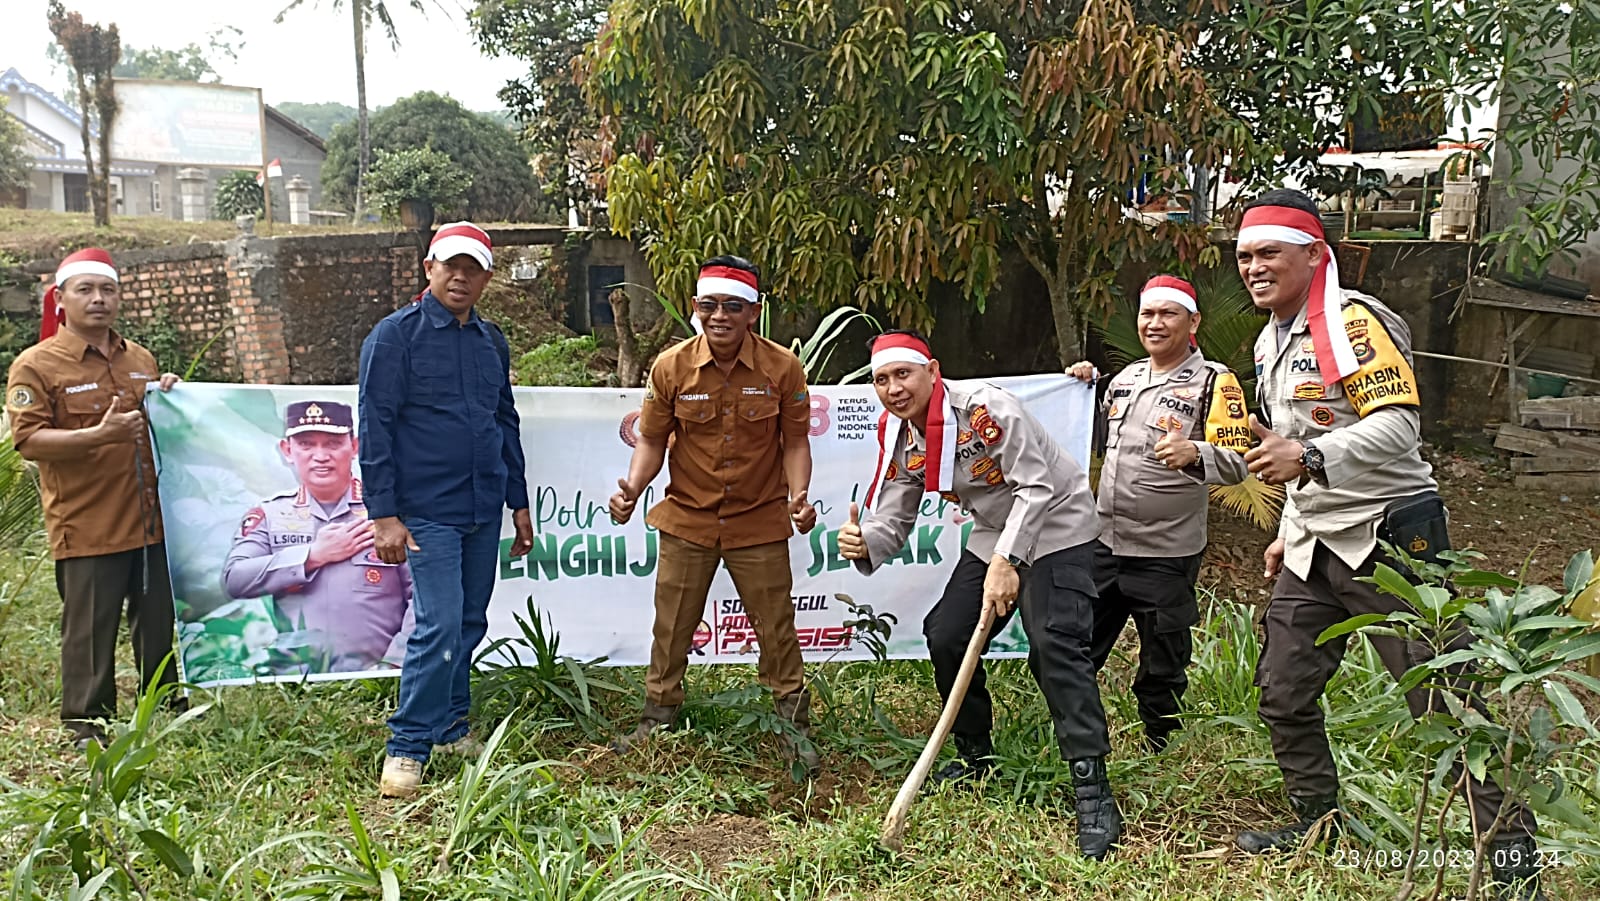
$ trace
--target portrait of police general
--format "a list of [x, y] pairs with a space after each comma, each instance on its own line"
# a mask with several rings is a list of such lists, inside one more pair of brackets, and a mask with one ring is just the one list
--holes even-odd
[[254, 666], [257, 675], [305, 675], [399, 669], [412, 625], [412, 580], [408, 565], [384, 563], [373, 549], [373, 531], [354, 466], [359, 448], [351, 405], [330, 400], [307, 400], [286, 405], [277, 450], [296, 478], [293, 485], [247, 509], [239, 520], [220, 576], [225, 594], [235, 600], [269, 597], [274, 635], [265, 661]]

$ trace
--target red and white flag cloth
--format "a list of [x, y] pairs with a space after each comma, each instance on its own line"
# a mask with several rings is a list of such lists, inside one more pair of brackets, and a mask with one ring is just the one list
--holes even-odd
[[1252, 241], [1270, 240], [1295, 245], [1324, 244], [1324, 264], [1314, 273], [1307, 303], [1307, 319], [1323, 384], [1332, 385], [1353, 374], [1360, 366], [1344, 328], [1341, 310], [1343, 297], [1334, 252], [1326, 243], [1320, 219], [1303, 210], [1278, 206], [1258, 206], [1245, 211], [1237, 240], [1240, 247]]
[[[929, 491], [948, 492], [953, 490], [959, 417], [949, 400], [942, 378], [934, 378], [924, 435], [926, 441], [925, 488]], [[910, 334], [888, 334], [880, 337], [873, 345], [871, 368], [875, 371], [884, 365], [899, 362], [927, 365], [931, 360], [931, 352], [925, 343]], [[870, 509], [879, 489], [887, 477], [901, 438], [911, 427], [909, 421], [899, 420], [898, 427], [891, 425], [892, 414], [886, 411], [881, 414], [878, 426], [879, 453], [874, 481], [868, 487], [864, 505]]]
[[264, 173], [258, 172], [256, 179], [258, 185], [264, 185], [267, 178], [279, 178], [283, 177], [283, 171], [280, 159], [274, 158], [268, 165]]

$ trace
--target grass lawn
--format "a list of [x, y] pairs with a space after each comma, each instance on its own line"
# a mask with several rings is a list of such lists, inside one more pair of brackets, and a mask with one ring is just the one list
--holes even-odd
[[[880, 820], [938, 713], [930, 670], [922, 662], [811, 665], [825, 775], [811, 784], [792, 782], [751, 667], [691, 667], [685, 727], [622, 759], [602, 748], [611, 729], [630, 727], [640, 698], [639, 671], [563, 666], [547, 655], [542, 666], [486, 676], [476, 688], [478, 732], [488, 738], [503, 723], [503, 738], [483, 765], [435, 759], [419, 801], [382, 803], [375, 792], [396, 682], [246, 687], [195, 693], [204, 714], [176, 723], [162, 712], [128, 749], [151, 748], [143, 781], [133, 754], [98, 782], [58, 729], [57, 607], [49, 562], [10, 548], [0, 558], [0, 871], [13, 898], [73, 898], [72, 836], [87, 875], [103, 874], [97, 897], [206, 898], [598, 899], [603, 898], [851, 898], [911, 901], [936, 898], [1357, 899], [1394, 897], [1402, 872], [1369, 852], [1404, 846], [1425, 765], [1395, 733], [1402, 723], [1389, 682], [1364, 642], [1352, 651], [1333, 691], [1330, 725], [1357, 825], [1330, 849], [1255, 859], [1229, 850], [1236, 829], [1288, 816], [1263, 730], [1256, 724], [1250, 674], [1256, 650], [1248, 610], [1214, 599], [1197, 637], [1189, 729], [1161, 756], [1147, 756], [1130, 693], [1130, 661], [1118, 657], [1104, 678], [1113, 734], [1112, 781], [1129, 822], [1123, 848], [1107, 863], [1086, 862], [1076, 855], [1068, 773], [1056, 755], [1045, 708], [1021, 660], [992, 666], [1001, 772], [982, 793], [927, 792], [913, 809], [901, 855], [877, 849]], [[1600, 860], [1567, 850], [1547, 881], [1555, 898], [1594, 898]], [[1595, 756], [1565, 761], [1566, 799], [1592, 818], [1600, 814]], [[1596, 841], [1548, 818], [1545, 838], [1557, 849]], [[1454, 848], [1466, 839], [1464, 810], [1457, 804], [1443, 820]], [[133, 676], [123, 643], [123, 716], [131, 716]], [[1446, 868], [1446, 895], [1464, 893], [1467, 870]], [[1437, 869], [1427, 866], [1417, 897], [1426, 897]]]

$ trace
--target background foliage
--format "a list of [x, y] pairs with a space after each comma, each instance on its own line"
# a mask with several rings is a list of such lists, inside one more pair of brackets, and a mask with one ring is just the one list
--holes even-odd
[[[461, 172], [471, 175], [472, 184], [465, 194], [461, 215], [479, 222], [512, 221], [533, 221], [540, 215], [537, 190], [525, 151], [511, 132], [487, 117], [469, 111], [453, 98], [426, 91], [401, 99], [371, 115], [371, 139], [374, 152], [426, 147], [446, 155]], [[323, 166], [322, 179], [328, 202], [347, 206], [353, 202], [357, 174], [355, 124], [347, 123], [336, 127], [327, 142], [328, 156]]]

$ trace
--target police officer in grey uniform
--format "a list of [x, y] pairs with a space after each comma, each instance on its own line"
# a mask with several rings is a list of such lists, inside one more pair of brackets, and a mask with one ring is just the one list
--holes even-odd
[[412, 582], [408, 565], [384, 563], [373, 550], [373, 536], [359, 482], [351, 473], [358, 449], [350, 406], [330, 401], [307, 401], [287, 406], [285, 436], [278, 447], [299, 477], [300, 488], [272, 497], [245, 514], [223, 569], [223, 583], [228, 596], [238, 599], [272, 595], [279, 630], [299, 633], [319, 659], [308, 666], [311, 672], [347, 672], [401, 665], [412, 625]]
[[[1088, 858], [1102, 859], [1119, 840], [1123, 819], [1111, 792], [1104, 761], [1109, 745], [1105, 715], [1088, 650], [1095, 590], [1092, 575], [1092, 543], [1099, 529], [1086, 474], [1012, 394], [982, 382], [943, 381], [925, 339], [912, 332], [887, 332], [874, 340], [871, 363], [875, 388], [886, 409], [879, 423], [880, 456], [877, 473], [865, 496], [871, 515], [861, 522], [856, 504], [837, 537], [840, 553], [869, 575], [904, 547], [927, 491], [938, 491], [970, 513], [975, 524], [942, 596], [923, 622], [940, 698], [949, 696], [968, 644], [986, 606], [995, 610], [990, 640], [1007, 624], [1024, 578], [1029, 586], [1020, 603], [1029, 643], [1029, 665], [1050, 710], [1060, 753], [1073, 777], [1079, 851]], [[989, 769], [992, 709], [983, 666], [980, 662], [952, 727], [960, 759], [943, 773], [944, 781], [968, 781]]]
[[[1344, 637], [1317, 644], [1321, 632], [1356, 615], [1410, 610], [1405, 601], [1362, 581], [1385, 559], [1380, 536], [1423, 558], [1448, 548], [1445, 513], [1428, 465], [1420, 456], [1420, 401], [1412, 366], [1410, 331], [1405, 321], [1372, 297], [1341, 289], [1315, 204], [1300, 192], [1276, 189], [1246, 207], [1237, 246], [1238, 269], [1256, 305], [1274, 316], [1256, 342], [1257, 394], [1267, 422], [1251, 421], [1259, 444], [1245, 455], [1250, 471], [1265, 482], [1289, 486], [1278, 537], [1265, 553], [1266, 575], [1277, 580], [1263, 620], [1264, 644], [1258, 666], [1259, 704], [1297, 821], [1281, 828], [1242, 832], [1235, 842], [1251, 853], [1295, 847], [1319, 820], [1339, 828], [1338, 775], [1326, 735], [1320, 697], [1346, 650]], [[1514, 801], [1491, 844], [1491, 870], [1505, 897], [1541, 899], [1534, 843], [1535, 819], [1525, 806]], [[1428, 643], [1375, 636], [1371, 641], [1395, 678], [1433, 655]], [[1490, 830], [1506, 797], [1499, 785], [1467, 777], [1475, 832]], [[1406, 696], [1413, 715], [1447, 708], [1435, 689], [1416, 688]]]
[[[1090, 653], [1097, 669], [1102, 668], [1131, 616], [1139, 636], [1139, 663], [1133, 686], [1149, 749], [1160, 752], [1180, 723], [1176, 715], [1188, 684], [1186, 673], [1192, 654], [1191, 627], [1200, 620], [1194, 589], [1207, 539], [1207, 484], [1238, 484], [1248, 475], [1243, 456], [1251, 437], [1242, 387], [1227, 366], [1206, 360], [1194, 340], [1201, 320], [1194, 286], [1180, 278], [1162, 275], [1151, 278], [1141, 290], [1137, 327], [1141, 344], [1151, 356], [1128, 365], [1111, 380], [1100, 408], [1105, 421], [1105, 449], [1097, 503], [1101, 528], [1095, 551], [1096, 603]], [[1093, 364], [1079, 361], [1068, 372], [1085, 382], [1096, 378]]]

